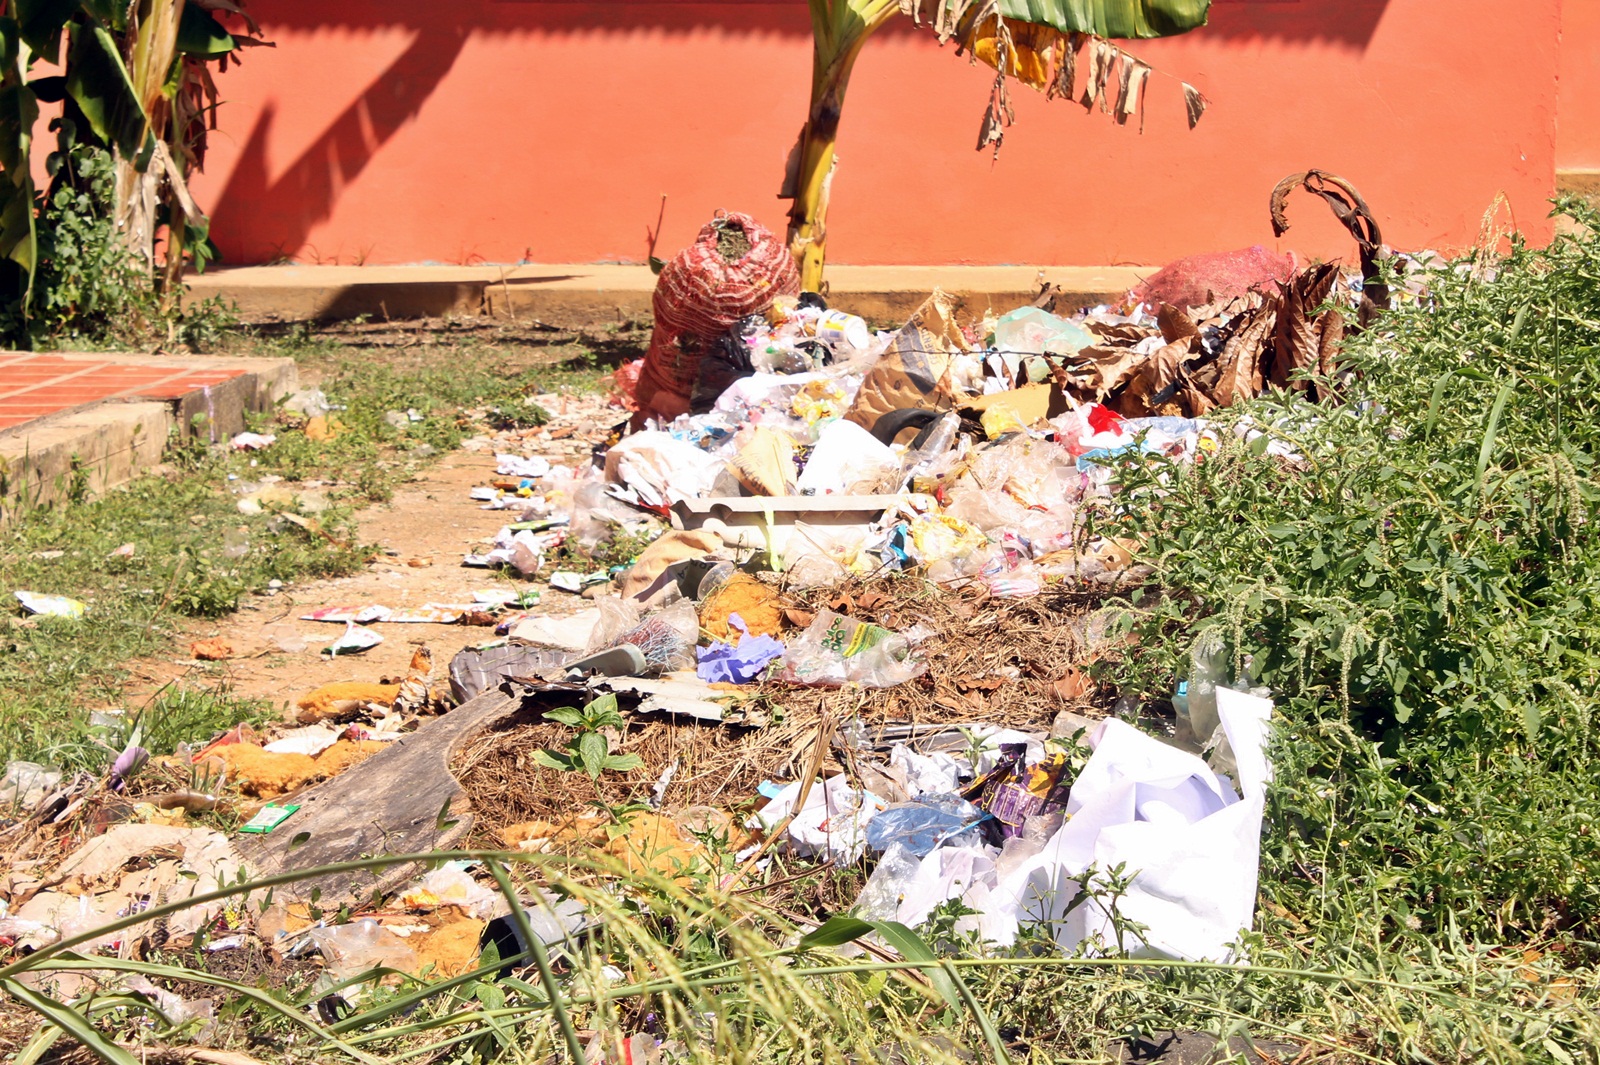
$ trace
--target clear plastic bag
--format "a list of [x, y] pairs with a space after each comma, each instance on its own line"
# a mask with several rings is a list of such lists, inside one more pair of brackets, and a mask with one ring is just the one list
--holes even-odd
[[838, 686], [856, 684], [871, 688], [890, 687], [912, 679], [925, 671], [926, 666], [909, 636], [823, 609], [808, 628], [790, 643], [779, 676], [787, 682], [811, 686]]

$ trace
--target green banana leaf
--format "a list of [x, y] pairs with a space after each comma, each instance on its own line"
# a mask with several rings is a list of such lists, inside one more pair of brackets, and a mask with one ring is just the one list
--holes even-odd
[[1063, 32], [1080, 32], [1111, 39], [1145, 39], [1181, 34], [1206, 24], [1211, 0], [999, 0], [999, 11], [1006, 19], [1054, 27]]
[[186, 4], [182, 11], [177, 40], [177, 50], [186, 55], [214, 57], [233, 51], [236, 47], [235, 39], [223, 27], [212, 13], [196, 5]]

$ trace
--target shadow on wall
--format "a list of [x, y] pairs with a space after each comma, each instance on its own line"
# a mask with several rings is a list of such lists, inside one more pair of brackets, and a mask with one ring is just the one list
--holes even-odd
[[[651, 3], [575, 0], [460, 0], [448, 6], [379, 4], [364, 0], [284, 0], [261, 13], [268, 39], [283, 33], [406, 27], [416, 30], [414, 41], [275, 180], [268, 177], [267, 148], [277, 111], [273, 102], [265, 105], [244, 141], [239, 160], [213, 205], [213, 232], [226, 242], [230, 219], [246, 214], [268, 221], [278, 240], [274, 248], [224, 247], [234, 261], [261, 261], [300, 253], [313, 227], [330, 217], [343, 191], [354, 184], [383, 146], [416, 115], [452, 70], [471, 37], [525, 35], [591, 37], [642, 32], [686, 33], [709, 30], [730, 36], [810, 37], [809, 23], [803, 3], [742, 0], [657, 0]], [[1290, 40], [1365, 51], [1390, 0], [1214, 0], [1210, 25], [1197, 33], [1243, 46], [1257, 40]], [[904, 18], [884, 32], [899, 37], [928, 35]], [[796, 86], [797, 120], [804, 86]]]
[[[810, 35], [803, 0], [652, 0], [468, 0], [452, 5], [458, 22], [487, 33], [533, 30], [546, 33], [716, 30], [731, 34]], [[1214, 0], [1210, 25], [1202, 32], [1224, 38], [1265, 38], [1321, 42], [1356, 48], [1366, 48], [1390, 0]], [[431, 4], [414, 7], [347, 0], [293, 0], [275, 5], [268, 19], [273, 27], [305, 31], [327, 28], [368, 29], [376, 27], [436, 28], [440, 19]], [[917, 32], [908, 20], [898, 32]], [[937, 0], [921, 0], [930, 11]], [[463, 8], [471, 10], [472, 18], [462, 17]]]

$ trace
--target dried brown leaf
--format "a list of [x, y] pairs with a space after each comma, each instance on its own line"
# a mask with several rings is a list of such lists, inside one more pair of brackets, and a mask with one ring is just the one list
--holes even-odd
[[1210, 101], [1192, 85], [1184, 82], [1183, 87], [1185, 98], [1189, 129], [1194, 129], [1210, 105]]
[[1226, 406], [1237, 401], [1250, 398], [1259, 393], [1262, 383], [1260, 365], [1267, 340], [1275, 324], [1277, 314], [1275, 306], [1264, 306], [1239, 318], [1235, 333], [1227, 342], [1219, 359], [1220, 373], [1210, 397], [1219, 406]]
[[1195, 418], [1203, 417], [1215, 409], [1216, 405], [1205, 393], [1192, 382], [1186, 380], [1180, 388], [1178, 398], [1185, 410], [1188, 417]]
[[1332, 377], [1338, 372], [1338, 357], [1341, 352], [1346, 326], [1343, 315], [1337, 309], [1331, 309], [1320, 318], [1318, 342], [1318, 372], [1325, 377]]
[[1283, 300], [1276, 324], [1275, 342], [1269, 377], [1274, 385], [1305, 391], [1310, 385], [1303, 377], [1304, 370], [1316, 371], [1320, 358], [1320, 341], [1315, 311], [1327, 298], [1337, 280], [1338, 264], [1326, 263], [1307, 269], [1280, 286]]
[[1158, 323], [1162, 336], [1169, 344], [1185, 337], [1199, 335], [1200, 330], [1195, 320], [1187, 313], [1169, 304], [1163, 303], [1158, 310]]
[[1163, 347], [1146, 358], [1128, 386], [1122, 411], [1127, 416], [1141, 416], [1156, 411], [1161, 405], [1172, 401], [1183, 378], [1183, 365], [1195, 358], [1201, 349], [1196, 337], [1187, 337]]
[[1084, 673], [1073, 667], [1068, 667], [1067, 672], [1060, 678], [1052, 682], [1051, 686], [1052, 690], [1059, 698], [1071, 700], [1080, 699], [1088, 695], [1093, 688], [1093, 684]]
[[1074, 362], [1066, 371], [1067, 380], [1062, 382], [1064, 386], [1073, 386], [1090, 391], [1099, 399], [1116, 390], [1132, 378], [1147, 357], [1130, 348], [1112, 347], [1097, 345], [1080, 350]]

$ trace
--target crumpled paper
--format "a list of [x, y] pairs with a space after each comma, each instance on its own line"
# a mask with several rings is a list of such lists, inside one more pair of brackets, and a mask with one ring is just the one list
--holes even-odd
[[721, 682], [739, 684], [749, 683], [758, 677], [772, 661], [782, 656], [786, 649], [782, 642], [770, 636], [751, 635], [747, 626], [738, 613], [731, 613], [728, 618], [729, 625], [742, 634], [737, 643], [714, 641], [708, 646], [698, 649], [697, 677], [709, 683]]

